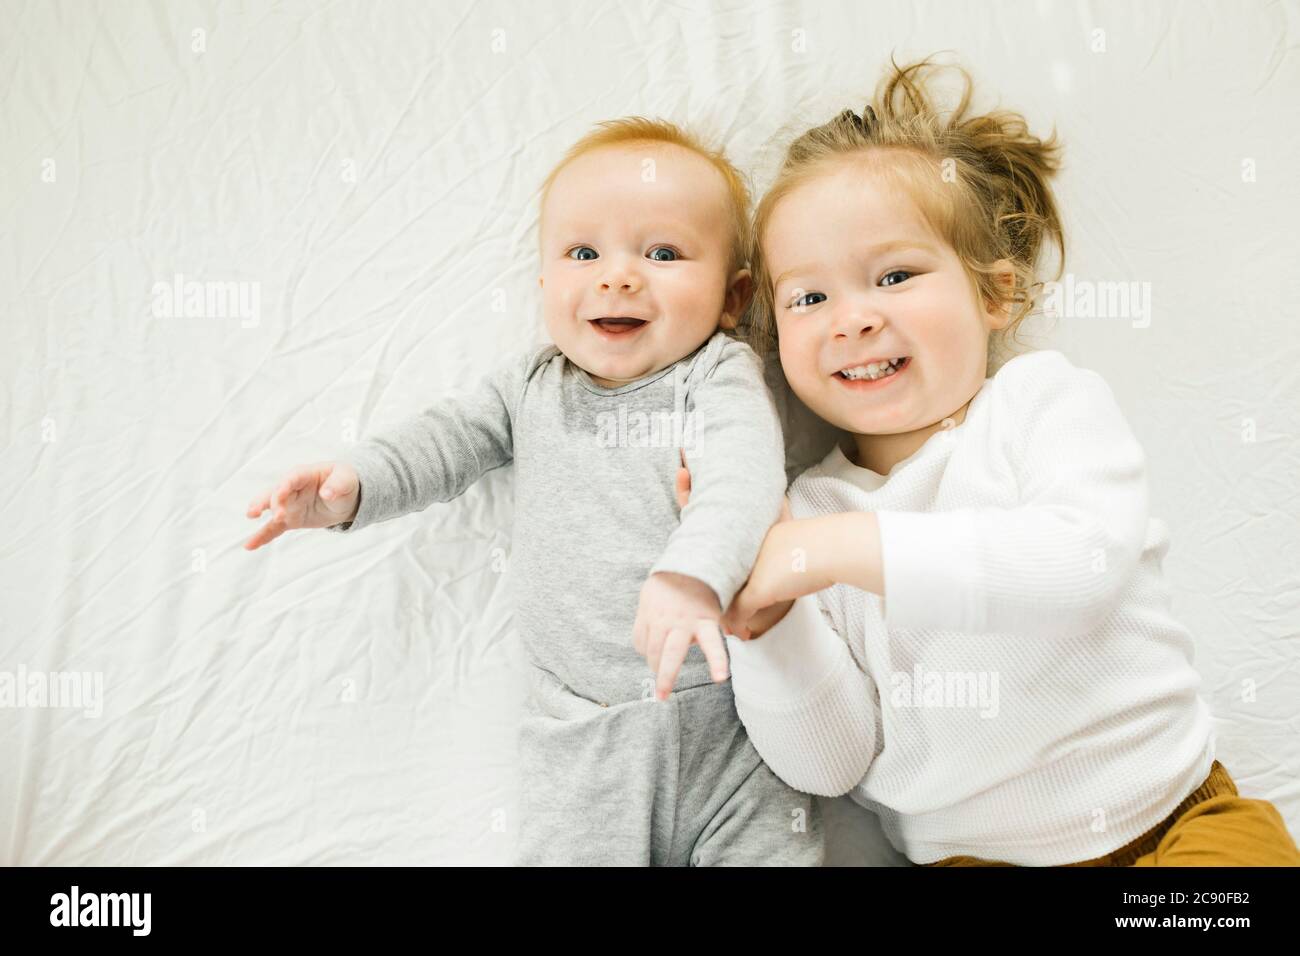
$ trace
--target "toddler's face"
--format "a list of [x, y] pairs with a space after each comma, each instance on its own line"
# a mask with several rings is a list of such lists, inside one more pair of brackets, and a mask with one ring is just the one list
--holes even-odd
[[730, 234], [724, 178], [708, 161], [688, 150], [669, 144], [604, 147], [573, 160], [555, 178], [542, 213], [541, 240], [543, 307], [547, 329], [557, 347], [603, 387], [616, 387], [663, 369], [694, 351], [721, 326], [732, 329], [749, 293], [748, 270], [729, 274]]
[[[955, 251], [930, 228], [910, 198], [877, 176], [849, 167], [810, 181], [780, 200], [763, 236], [763, 249], [774, 284], [774, 305], [782, 365], [793, 391], [820, 417], [856, 435], [898, 435], [923, 430], [963, 411], [986, 378], [988, 331], [1006, 325], [1005, 313], [985, 310]], [[861, 366], [903, 358], [900, 368], [873, 381], [884, 369], [861, 371]], [[839, 373], [858, 368], [853, 381]]]

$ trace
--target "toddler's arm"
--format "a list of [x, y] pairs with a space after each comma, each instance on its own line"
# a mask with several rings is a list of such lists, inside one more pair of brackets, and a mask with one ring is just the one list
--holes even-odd
[[[874, 756], [880, 710], [875, 682], [857, 666], [845, 643], [821, 611], [814, 593], [792, 601], [765, 608], [749, 620], [747, 629], [756, 635], [768, 635], [764, 640], [727, 638], [737, 710], [760, 754], [778, 776], [797, 789], [832, 797], [850, 791], [864, 776]], [[684, 467], [677, 474], [676, 493], [682, 507], [690, 497], [690, 475]], [[782, 521], [792, 521], [788, 506], [782, 508]], [[799, 714], [801, 719], [792, 722], [789, 715]]]
[[832, 628], [813, 593], [797, 599], [783, 618], [760, 637], [746, 641], [727, 636], [736, 709], [760, 756], [780, 778], [795, 789], [827, 797], [848, 793], [864, 777], [874, 757], [881, 709], [875, 682], [856, 663], [844, 639]]
[[[1115, 608], [1143, 550], [1148, 522], [1148, 493], [1144, 455], [1104, 379], [1092, 371], [1074, 368], [1059, 352], [1024, 355], [1018, 368], [1007, 367], [998, 398], [1011, 425], [1011, 460], [1020, 488], [1018, 507], [969, 508], [940, 512], [878, 512], [886, 624], [892, 627], [1065, 637], [1094, 629]], [[836, 579], [853, 585], [852, 573]]]

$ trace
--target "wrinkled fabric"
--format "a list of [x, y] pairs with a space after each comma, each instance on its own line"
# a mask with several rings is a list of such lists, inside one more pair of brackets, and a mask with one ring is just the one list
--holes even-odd
[[[0, 551], [0, 672], [100, 675], [100, 706], [0, 707], [0, 863], [21, 865], [508, 864], [518, 836], [516, 739], [526, 685], [508, 594], [512, 474], [496, 471], [455, 501], [355, 537], [295, 531], [250, 555], [247, 503], [287, 472], [482, 377], [507, 347], [545, 340], [538, 304], [537, 191], [550, 168], [596, 121], [635, 113], [694, 126], [765, 189], [791, 135], [865, 102], [890, 57], [954, 49], [978, 82], [976, 101], [1024, 110], [1035, 133], [1057, 127], [1066, 148], [1059, 195], [1070, 234], [1068, 267], [1078, 278], [1150, 282], [1151, 320], [1038, 316], [1017, 337], [1029, 346], [1052, 345], [1107, 378], [1149, 457], [1153, 498], [1170, 529], [1167, 571], [1174, 613], [1191, 627], [1220, 749], [1243, 795], [1270, 800], [1300, 833], [1300, 701], [1296, 421], [1300, 421], [1297, 238], [1283, 223], [1300, 205], [1294, 92], [1300, 84], [1293, 5], [1246, 5], [878, 2], [545, 3], [104, 3], [6, 2], [0, 40], [0, 483], [7, 533]], [[828, 863], [897, 863], [869, 812], [827, 800]], [[795, 400], [778, 394], [796, 464], [819, 461], [829, 446]]]

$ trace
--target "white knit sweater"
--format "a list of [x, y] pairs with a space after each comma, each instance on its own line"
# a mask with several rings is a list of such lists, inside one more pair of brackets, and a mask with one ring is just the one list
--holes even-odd
[[885, 477], [851, 464], [838, 446], [790, 488], [794, 518], [850, 511], [875, 511], [880, 523], [885, 597], [842, 584], [799, 600], [781, 623], [751, 643], [727, 637], [737, 709], [758, 751], [776, 774], [798, 789], [822, 795], [849, 794], [879, 815], [893, 846], [917, 864], [960, 854], [1024, 865], [1054, 865], [1091, 859], [1117, 849], [1158, 824], [1207, 776], [1215, 754], [1210, 711], [1199, 697], [1191, 635], [1172, 615], [1161, 563], [1170, 543], [1164, 522], [1149, 517], [1145, 457], [1104, 379], [1050, 350], [1017, 356], [984, 382], [959, 426], [936, 433]]

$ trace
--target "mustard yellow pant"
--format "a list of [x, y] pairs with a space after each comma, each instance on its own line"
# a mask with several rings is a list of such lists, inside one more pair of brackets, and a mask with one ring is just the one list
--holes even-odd
[[[1070, 866], [1300, 866], [1300, 852], [1275, 807], [1267, 801], [1241, 797], [1227, 770], [1216, 760], [1205, 782], [1191, 794], [1160, 824], [1120, 849], [1099, 858], [1065, 865]], [[928, 865], [933, 866], [1009, 866], [1013, 864], [955, 855]]]

